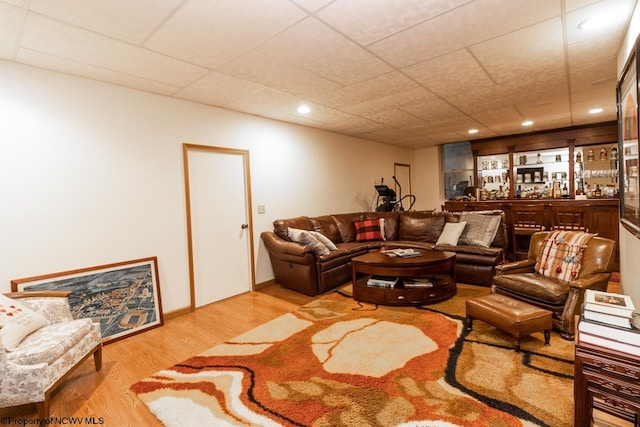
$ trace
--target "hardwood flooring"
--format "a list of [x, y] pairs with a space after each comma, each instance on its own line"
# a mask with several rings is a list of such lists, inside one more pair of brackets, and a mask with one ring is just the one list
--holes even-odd
[[[92, 358], [84, 362], [55, 392], [50, 405], [50, 417], [92, 417], [96, 424], [121, 427], [163, 426], [129, 388], [134, 383], [197, 354], [307, 303], [314, 298], [285, 289], [278, 285], [272, 285], [258, 291], [238, 295], [200, 308], [194, 311], [165, 321], [163, 326], [104, 346], [102, 368], [100, 372], [95, 371]], [[1, 418], [10, 417], [35, 421], [36, 415], [35, 406], [30, 405], [12, 410], [0, 409], [0, 425], [5, 425]], [[80, 425], [90, 424], [84, 421]]]
[[[202, 307], [192, 312], [165, 321], [164, 326], [106, 345], [103, 350], [103, 363], [101, 371], [95, 372], [92, 359], [88, 360], [73, 373], [58, 389], [51, 399], [51, 417], [93, 417], [94, 422], [106, 426], [130, 427], [148, 426], [163, 426], [129, 388], [134, 383], [255, 327], [310, 302], [313, 298], [285, 289], [278, 285], [272, 285], [258, 291], [243, 294]], [[16, 410], [0, 409], [0, 418], [9, 416], [26, 420], [36, 420], [35, 406], [27, 406]], [[619, 284], [611, 282], [609, 291], [619, 291]]]

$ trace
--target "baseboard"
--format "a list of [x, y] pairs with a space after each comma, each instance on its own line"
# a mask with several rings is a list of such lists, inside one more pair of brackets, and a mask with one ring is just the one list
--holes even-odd
[[275, 285], [276, 283], [275, 279], [272, 279], [267, 281], [259, 283], [256, 283], [255, 288], [256, 291], [264, 288], [270, 286]]

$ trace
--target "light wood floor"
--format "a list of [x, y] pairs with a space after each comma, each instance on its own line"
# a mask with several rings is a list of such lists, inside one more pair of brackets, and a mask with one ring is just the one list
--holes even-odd
[[[51, 417], [93, 417], [98, 423], [101, 416], [104, 426], [133, 427], [162, 425], [129, 388], [132, 384], [255, 327], [310, 302], [313, 298], [273, 285], [258, 291], [243, 294], [200, 308], [193, 312], [167, 320], [163, 326], [107, 345], [103, 348], [103, 363], [101, 371], [95, 372], [92, 359], [88, 360], [67, 379], [54, 395], [51, 402]], [[0, 417], [12, 416], [16, 418], [36, 419], [35, 407], [28, 406], [10, 412], [0, 408]], [[619, 283], [611, 282], [608, 291], [619, 292]]]
[[[197, 354], [307, 303], [313, 298], [273, 285], [259, 291], [242, 294], [198, 309], [190, 313], [166, 320], [164, 326], [106, 345], [103, 349], [103, 362], [101, 371], [95, 372], [92, 358], [84, 362], [61, 386], [52, 398], [50, 412], [51, 417], [93, 417], [98, 423], [101, 416], [105, 427], [163, 426], [129, 388], [134, 383]], [[11, 416], [15, 418], [36, 419], [35, 406], [27, 406], [14, 410], [0, 409], [0, 417]]]

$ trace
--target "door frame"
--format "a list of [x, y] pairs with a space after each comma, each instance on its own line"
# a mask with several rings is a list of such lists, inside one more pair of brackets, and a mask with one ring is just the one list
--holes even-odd
[[252, 204], [250, 170], [250, 158], [248, 150], [236, 149], [222, 147], [185, 143], [183, 143], [183, 167], [185, 190], [186, 219], [188, 251], [190, 304], [190, 310], [194, 311], [196, 307], [195, 294], [195, 281], [194, 268], [193, 245], [190, 184], [188, 155], [190, 151], [203, 151], [213, 153], [238, 155], [242, 156], [244, 168], [245, 186], [245, 196], [248, 237], [250, 270], [249, 274], [250, 278], [251, 290], [255, 290], [254, 242], [253, 233]]

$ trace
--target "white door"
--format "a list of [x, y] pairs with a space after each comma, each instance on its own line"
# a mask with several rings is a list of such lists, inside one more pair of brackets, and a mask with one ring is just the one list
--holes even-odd
[[248, 163], [244, 154], [234, 150], [216, 149], [212, 147], [185, 145], [186, 149], [188, 177], [187, 199], [189, 204], [187, 211], [190, 215], [190, 239], [192, 294], [192, 307], [199, 307], [232, 296], [252, 290], [252, 262], [249, 217], [248, 172], [245, 167]]

